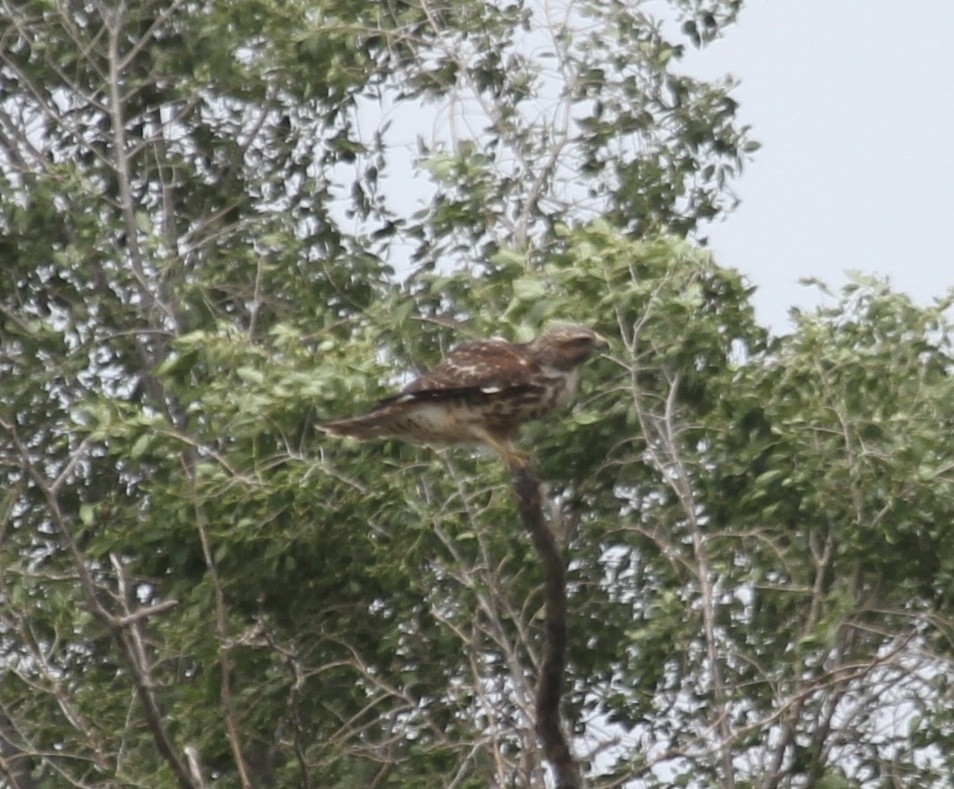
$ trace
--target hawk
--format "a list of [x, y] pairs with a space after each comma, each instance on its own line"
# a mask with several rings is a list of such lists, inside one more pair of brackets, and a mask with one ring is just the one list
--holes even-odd
[[363, 440], [392, 437], [427, 445], [477, 444], [493, 448], [511, 467], [526, 465], [526, 458], [512, 447], [524, 423], [550, 414], [569, 403], [578, 386], [581, 364], [608, 344], [604, 338], [582, 325], [564, 325], [552, 329], [528, 343], [514, 343], [498, 338], [465, 343], [453, 349], [441, 363], [412, 382], [399, 393], [382, 400], [365, 415], [326, 422], [318, 427], [329, 433]]

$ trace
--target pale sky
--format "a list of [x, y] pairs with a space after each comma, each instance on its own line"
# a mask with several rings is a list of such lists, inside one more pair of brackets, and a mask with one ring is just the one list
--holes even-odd
[[843, 271], [852, 270], [887, 275], [893, 286], [926, 305], [954, 284], [954, 0], [750, 0], [724, 38], [690, 60], [691, 69], [703, 76], [732, 73], [742, 81], [735, 93], [742, 118], [763, 145], [734, 188], [743, 203], [726, 220], [706, 230], [718, 263], [740, 269], [758, 287], [755, 302], [760, 322], [785, 332], [789, 306], [809, 307], [819, 302], [813, 292], [797, 283], [800, 277], [814, 276], [836, 286], [844, 283]]

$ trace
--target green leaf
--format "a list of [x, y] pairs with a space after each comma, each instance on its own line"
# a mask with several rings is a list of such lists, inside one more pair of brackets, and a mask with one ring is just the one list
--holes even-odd
[[88, 527], [93, 525], [95, 521], [95, 510], [92, 505], [84, 503], [79, 506], [79, 517], [80, 521], [83, 525]]
[[547, 295], [547, 287], [544, 281], [537, 278], [525, 278], [516, 279], [512, 284], [513, 295], [516, 300], [523, 302], [533, 302], [543, 298]]

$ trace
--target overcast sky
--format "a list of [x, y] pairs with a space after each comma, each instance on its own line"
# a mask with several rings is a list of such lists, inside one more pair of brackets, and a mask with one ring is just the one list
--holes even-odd
[[786, 330], [788, 307], [816, 305], [814, 293], [796, 283], [800, 277], [815, 276], [835, 285], [844, 284], [843, 270], [856, 270], [887, 275], [893, 285], [925, 305], [954, 285], [954, 0], [748, 0], [738, 23], [720, 40], [691, 61], [692, 69], [706, 76], [731, 72], [742, 81], [734, 96], [741, 102], [741, 117], [763, 145], [735, 187], [743, 203], [727, 220], [710, 228], [707, 234], [719, 263], [741, 269], [758, 288], [755, 300], [760, 321], [779, 331]]

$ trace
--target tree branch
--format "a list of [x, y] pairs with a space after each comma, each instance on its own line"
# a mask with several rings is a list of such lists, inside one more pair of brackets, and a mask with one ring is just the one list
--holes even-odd
[[34, 481], [46, 501], [50, 517], [73, 564], [89, 610], [110, 632], [126, 662], [149, 729], [152, 735], [155, 746], [176, 777], [177, 783], [184, 789], [197, 789], [186, 763], [181, 759], [174, 741], [168, 730], [156, 693], [156, 682], [150, 670], [140, 626], [142, 618], [129, 610], [122, 597], [122, 614], [118, 617], [103, 604], [100, 592], [86, 558], [75, 541], [69, 527], [68, 518], [61, 509], [60, 490], [85, 454], [87, 443], [83, 442], [70, 458], [55, 480], [51, 484], [32, 460], [30, 451], [20, 439], [13, 424], [0, 419], [0, 428], [6, 432], [13, 447], [19, 455], [24, 469]]
[[541, 504], [540, 484], [529, 463], [514, 463], [511, 468], [513, 475], [513, 485], [521, 518], [536, 548], [544, 574], [546, 613], [546, 647], [539, 682], [536, 707], [536, 731], [543, 745], [544, 753], [554, 772], [556, 779], [556, 789], [583, 789], [580, 772], [571, 752], [561, 724], [560, 704], [562, 696], [567, 640], [567, 615], [566, 574], [562, 555], [553, 534], [546, 523]]

